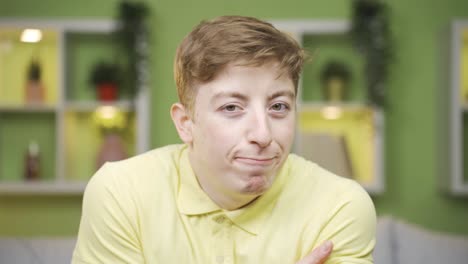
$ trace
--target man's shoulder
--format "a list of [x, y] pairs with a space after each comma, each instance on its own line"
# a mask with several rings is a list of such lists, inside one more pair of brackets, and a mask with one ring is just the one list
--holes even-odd
[[171, 145], [151, 150], [124, 160], [112, 162], [106, 162], [92, 177], [89, 184], [99, 185], [106, 188], [113, 188], [132, 189], [132, 187], [138, 190], [143, 190], [146, 188], [166, 188], [178, 180], [174, 177], [178, 170], [178, 165], [180, 156], [184, 148], [184, 145]]
[[375, 242], [375, 233], [376, 215], [373, 203], [369, 195], [359, 183], [352, 179], [339, 176], [325, 169], [314, 163], [295, 155], [290, 155], [288, 162], [292, 176], [288, 186], [288, 198], [282, 203], [284, 211], [291, 210], [291, 204], [299, 204], [300, 211], [294, 212], [297, 226], [301, 226], [303, 241], [302, 256], [317, 246], [319, 241], [331, 240], [334, 244], [333, 253], [329, 261], [336, 263], [371, 263], [371, 255]]
[[287, 159], [287, 163], [289, 170], [290, 177], [298, 178], [299, 181], [309, 182], [314, 184], [318, 184], [322, 182], [326, 182], [333, 185], [343, 185], [349, 184], [352, 180], [338, 175], [322, 167], [318, 164], [295, 154], [290, 154]]
[[291, 155], [288, 158], [289, 169], [290, 173], [286, 187], [283, 191], [287, 194], [282, 197], [287, 197], [283, 203], [287, 206], [294, 203], [302, 205], [301, 210], [303, 216], [304, 224], [314, 229], [313, 225], [320, 226], [338, 217], [340, 219], [358, 219], [369, 224], [370, 229], [375, 219], [375, 211], [373, 203], [369, 195], [359, 183], [352, 179], [339, 176], [325, 169], [314, 163], [296, 155]]
[[165, 167], [177, 164], [178, 161], [182, 152], [185, 148], [185, 145], [179, 144], [175, 145], [169, 145], [151, 150], [120, 161], [112, 162], [107, 162], [115, 167], [118, 167], [126, 170], [130, 169], [134, 169], [136, 170], [154, 167], [157, 166], [161, 166]]
[[291, 187], [294, 189], [298, 188], [307, 190], [308, 195], [312, 194], [316, 194], [322, 197], [327, 197], [344, 198], [344, 196], [351, 197], [358, 195], [359, 196], [363, 195], [367, 197], [367, 193], [362, 186], [352, 179], [340, 176], [326, 169], [311, 161], [307, 160], [300, 156], [294, 154], [290, 154], [287, 161], [289, 168], [289, 173], [288, 177], [290, 178]]

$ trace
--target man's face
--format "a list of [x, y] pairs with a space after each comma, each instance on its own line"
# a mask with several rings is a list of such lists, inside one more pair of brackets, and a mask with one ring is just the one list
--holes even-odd
[[293, 141], [295, 122], [295, 95], [293, 81], [285, 75], [278, 77], [279, 73], [277, 64], [270, 63], [260, 67], [240, 66], [230, 65], [211, 82], [200, 85], [196, 96], [191, 134], [192, 142], [188, 142], [190, 147], [190, 160], [196, 174], [200, 181], [209, 181], [216, 191], [225, 194], [238, 195], [247, 194], [260, 195], [270, 187], [277, 173], [287, 157]]

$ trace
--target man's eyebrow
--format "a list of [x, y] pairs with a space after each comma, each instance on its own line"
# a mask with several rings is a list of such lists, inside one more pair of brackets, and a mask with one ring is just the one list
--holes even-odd
[[283, 96], [289, 97], [293, 102], [295, 98], [295, 93], [289, 90], [281, 90], [283, 91], [279, 91], [272, 93], [274, 94], [269, 95], [268, 98], [269, 101], [278, 97]]
[[236, 98], [243, 101], [248, 101], [248, 97], [245, 95], [238, 92], [221, 92], [214, 95], [211, 100], [213, 102], [220, 98]]

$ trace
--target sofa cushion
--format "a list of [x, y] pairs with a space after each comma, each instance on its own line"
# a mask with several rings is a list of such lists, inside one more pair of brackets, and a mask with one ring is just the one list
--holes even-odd
[[19, 264], [26, 263], [37, 264], [36, 260], [37, 258], [34, 254], [35, 251], [31, 249], [27, 241], [21, 239], [9, 238], [2, 238], [0, 241], [0, 263], [4, 263]]
[[76, 240], [75, 238], [0, 238], [0, 263], [18, 264], [22, 264], [26, 263], [31, 264], [47, 264], [70, 263]]
[[393, 253], [395, 249], [393, 243], [394, 222], [393, 218], [388, 216], [384, 216], [378, 218], [376, 230], [376, 245], [373, 254], [374, 259], [374, 263], [379, 264], [395, 264], [394, 255]]
[[459, 236], [435, 232], [424, 229], [411, 224], [406, 223], [400, 220], [396, 220], [394, 223], [394, 237], [396, 244], [396, 263], [401, 264], [439, 264], [443, 263], [458, 264], [468, 264], [468, 238]]

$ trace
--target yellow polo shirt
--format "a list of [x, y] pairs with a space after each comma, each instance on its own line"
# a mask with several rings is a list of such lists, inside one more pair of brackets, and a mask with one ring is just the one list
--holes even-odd
[[95, 174], [87, 186], [83, 200], [83, 209], [78, 238], [72, 262], [76, 264], [113, 263], [185, 264], [192, 263], [208, 264], [233, 263], [270, 264], [275, 263], [282, 264], [295, 263], [325, 240], [331, 240], [334, 244], [334, 250], [327, 263], [372, 263], [371, 254], [374, 248], [376, 216], [372, 202], [366, 192], [354, 181], [339, 177], [300, 157], [290, 154], [270, 189], [253, 203], [241, 209], [230, 211], [220, 209], [201, 189], [190, 165], [186, 145], [172, 145], [149, 152], [121, 162], [108, 163]]

